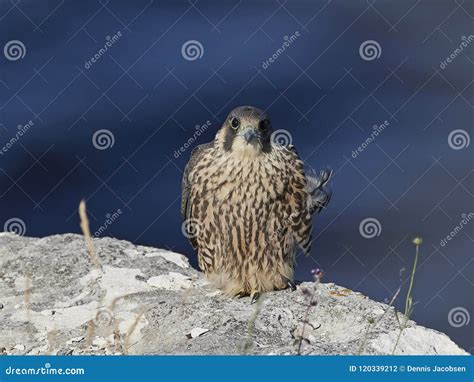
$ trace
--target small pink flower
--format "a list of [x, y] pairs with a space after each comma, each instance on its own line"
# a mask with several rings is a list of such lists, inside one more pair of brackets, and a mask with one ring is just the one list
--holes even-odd
[[315, 280], [317, 279], [319, 281], [323, 278], [324, 274], [323, 270], [319, 269], [321, 268], [315, 268], [317, 269], [312, 269], [311, 272]]

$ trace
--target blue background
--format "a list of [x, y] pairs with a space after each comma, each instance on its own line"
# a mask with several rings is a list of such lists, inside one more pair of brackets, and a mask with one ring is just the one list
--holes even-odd
[[[415, 251], [410, 238], [419, 234], [424, 240], [414, 291], [416, 304], [413, 319], [424, 325], [442, 330], [470, 352], [474, 344], [472, 322], [458, 327], [449, 324], [449, 312], [460, 307], [473, 312], [473, 225], [472, 221], [443, 248], [440, 243], [473, 207], [473, 144], [457, 151], [449, 147], [448, 134], [458, 128], [472, 135], [474, 49], [471, 44], [444, 69], [439, 66], [473, 30], [474, 2], [457, 0], [341, 1], [150, 1], [10, 1], [0, 2], [0, 45], [19, 39], [27, 49], [24, 58], [11, 61], [0, 55], [0, 147], [16, 135], [17, 127], [31, 120], [35, 123], [0, 159], [0, 224], [16, 217], [24, 222], [27, 236], [42, 236], [66, 232], [80, 232], [76, 211], [80, 198], [86, 198], [93, 232], [105, 222], [106, 216], [120, 209], [124, 212], [103, 234], [183, 253], [196, 265], [195, 254], [181, 233], [180, 192], [182, 171], [192, 149], [175, 159], [174, 154], [195, 132], [195, 126], [210, 121], [212, 125], [193, 145], [210, 141], [231, 108], [249, 104], [268, 110], [275, 129], [287, 129], [302, 158], [314, 169], [329, 166], [334, 169], [333, 198], [328, 208], [315, 218], [312, 254], [307, 258], [298, 257], [297, 279], [309, 280], [311, 268], [320, 267], [326, 271], [325, 281], [338, 283], [380, 300], [389, 299], [401, 284], [404, 296]], [[107, 150], [96, 150], [91, 137], [99, 129], [111, 130], [115, 144]], [[198, 40], [203, 48], [202, 57], [192, 61], [184, 59], [180, 49], [187, 40]], [[358, 226], [366, 217], [379, 220], [381, 233], [372, 239], [362, 237]], [[369, 39], [381, 45], [380, 57], [367, 62], [359, 54], [359, 46]], [[391, 124], [355, 159], [352, 154], [385, 119]], [[118, 30], [123, 36], [87, 70], [85, 65]], [[297, 30], [301, 35], [265, 70], [262, 65]], [[405, 306], [401, 296], [395, 305]]]

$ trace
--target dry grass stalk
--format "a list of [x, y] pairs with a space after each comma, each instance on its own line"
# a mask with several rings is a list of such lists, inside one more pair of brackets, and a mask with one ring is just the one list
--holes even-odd
[[255, 309], [249, 321], [248, 326], [247, 338], [242, 347], [242, 354], [249, 354], [252, 349], [253, 349], [254, 345], [254, 340], [255, 324], [259, 314], [260, 314], [265, 296], [263, 293], [258, 299], [256, 303]]
[[24, 303], [27, 321], [31, 323], [31, 302], [30, 304], [31, 298], [31, 279], [29, 275], [28, 274], [25, 278], [24, 302]]
[[95, 335], [96, 327], [94, 321], [95, 320], [89, 320], [87, 326], [86, 338], [85, 339], [84, 348], [89, 348], [92, 344], [93, 339]]
[[130, 339], [137, 326], [139, 321], [142, 317], [144, 313], [142, 310], [137, 316], [132, 324], [129, 328], [126, 334], [124, 342], [123, 350], [123, 354], [128, 354], [128, 352], [130, 344]]
[[47, 338], [48, 348], [47, 352], [50, 354], [53, 354], [53, 350], [55, 349], [57, 340], [58, 330], [52, 330], [47, 333]]
[[114, 325], [113, 337], [114, 343], [114, 352], [122, 353], [122, 347], [120, 331], [118, 322], [117, 321]]
[[364, 349], [370, 333], [370, 329], [373, 325], [374, 329], [382, 320], [393, 305], [399, 294], [401, 290], [401, 286], [400, 286], [395, 293], [389, 303], [383, 314], [375, 321], [374, 320], [369, 318], [369, 323], [365, 332], [363, 340], [358, 350], [357, 354], [360, 355]]
[[94, 266], [102, 271], [102, 265], [96, 253], [94, 245], [92, 239], [89, 226], [89, 221], [87, 216], [85, 200], [81, 200], [79, 207], [80, 224], [86, 243], [88, 252]]

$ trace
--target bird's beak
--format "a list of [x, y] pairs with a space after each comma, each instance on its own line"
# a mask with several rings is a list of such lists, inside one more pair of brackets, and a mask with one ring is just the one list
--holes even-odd
[[252, 140], [257, 138], [257, 135], [254, 130], [253, 127], [247, 127], [242, 133], [242, 135], [247, 143], [250, 143]]

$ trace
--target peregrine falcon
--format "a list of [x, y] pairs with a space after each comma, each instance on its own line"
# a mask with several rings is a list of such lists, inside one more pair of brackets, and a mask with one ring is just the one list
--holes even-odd
[[266, 113], [254, 107], [246, 106], [234, 109], [228, 116], [212, 142], [198, 146], [193, 151], [183, 174], [181, 211], [184, 221], [183, 226], [187, 237], [198, 254], [199, 267], [214, 284], [230, 296], [251, 296], [253, 302], [263, 292], [293, 287], [295, 254], [299, 247], [306, 255], [310, 250], [311, 240], [312, 214], [320, 212], [329, 202], [332, 193], [325, 188], [331, 175], [330, 169], [317, 174], [305, 174], [302, 161], [292, 145], [285, 146], [277, 144], [272, 137], [272, 125]]

